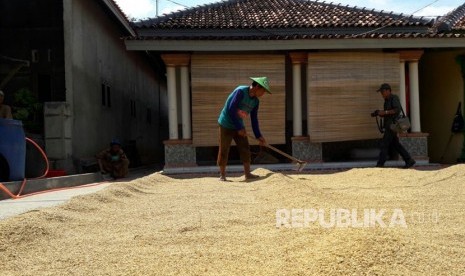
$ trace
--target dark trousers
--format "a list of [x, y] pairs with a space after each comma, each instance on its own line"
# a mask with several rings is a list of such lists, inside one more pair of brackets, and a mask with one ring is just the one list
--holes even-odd
[[244, 163], [251, 163], [251, 155], [248, 140], [248, 138], [239, 135], [237, 130], [225, 128], [220, 125], [219, 128], [219, 148], [217, 162], [218, 166], [226, 166], [228, 161], [229, 153], [232, 140], [234, 140], [238, 149], [241, 161]]
[[390, 147], [391, 147], [400, 154], [404, 161], [406, 162], [411, 159], [410, 155], [400, 142], [398, 137], [396, 133], [395, 133], [390, 130], [386, 130], [382, 139], [380, 143], [380, 151], [379, 158], [377, 164], [377, 165], [382, 166], [386, 161], [388, 157]]

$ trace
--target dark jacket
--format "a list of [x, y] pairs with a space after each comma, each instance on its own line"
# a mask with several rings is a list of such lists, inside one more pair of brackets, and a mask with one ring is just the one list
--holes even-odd
[[384, 110], [395, 110], [395, 113], [384, 116], [384, 125], [386, 129], [390, 129], [389, 126], [394, 122], [396, 118], [398, 118], [401, 112], [401, 105], [399, 97], [397, 95], [391, 94], [390, 98], [385, 99], [384, 106]]

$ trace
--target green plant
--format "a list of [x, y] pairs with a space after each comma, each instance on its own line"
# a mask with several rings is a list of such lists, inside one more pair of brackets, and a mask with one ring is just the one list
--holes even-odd
[[36, 133], [42, 132], [43, 126], [43, 104], [39, 102], [36, 96], [27, 88], [21, 88], [15, 92], [14, 97], [13, 114], [13, 118], [17, 120], [21, 120], [26, 131]]

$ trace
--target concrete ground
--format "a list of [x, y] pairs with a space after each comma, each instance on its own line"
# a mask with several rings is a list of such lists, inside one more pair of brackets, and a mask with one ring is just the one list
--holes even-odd
[[[4, 192], [0, 190], [1, 196], [7, 199], [0, 200], [0, 220], [24, 213], [29, 212], [43, 208], [59, 205], [66, 202], [73, 197], [96, 192], [105, 188], [114, 183], [121, 182], [125, 182], [154, 173], [157, 169], [149, 168], [131, 170], [128, 177], [117, 181], [105, 181], [99, 173], [91, 173], [79, 175], [74, 175], [50, 178], [37, 179], [33, 180], [28, 180], [25, 191], [24, 196], [17, 199], [10, 199]], [[16, 194], [14, 190], [19, 183], [9, 182], [4, 184], [8, 188], [14, 187], [11, 191]]]
[[0, 201], [0, 220], [17, 215], [27, 212], [33, 211], [42, 208], [50, 207], [58, 205], [64, 203], [70, 199], [75, 196], [87, 194], [95, 192], [100, 190], [112, 184], [110, 182], [104, 182], [100, 183], [95, 183], [99, 185], [79, 187], [69, 189], [37, 194], [17, 199], [6, 199]]
[[[17, 199], [9, 199], [3, 191], [0, 191], [0, 220], [27, 212], [58, 205], [64, 203], [75, 196], [93, 193], [105, 188], [118, 181], [106, 181], [102, 179], [100, 173], [91, 173], [89, 174], [76, 175], [42, 179], [30, 180], [29, 179], [23, 194], [33, 194]], [[126, 178], [119, 181], [128, 181], [154, 173], [158, 171], [168, 175], [191, 174], [218, 174], [218, 168], [215, 166], [197, 166], [199, 167], [181, 168], [166, 168], [161, 172], [158, 167], [150, 167], [131, 170], [130, 175]], [[370, 167], [374, 167], [376, 162], [365, 162], [318, 163], [310, 163], [305, 165], [303, 173], [307, 172], [323, 170], [341, 170], [353, 168]], [[274, 171], [292, 171], [297, 168], [295, 164], [285, 163], [285, 164], [252, 165], [252, 169], [260, 168], [264, 168]], [[228, 173], [242, 173], [242, 165], [232, 165], [227, 167]], [[15, 189], [18, 189], [21, 183], [8, 182], [5, 186], [15, 194]], [[403, 161], [388, 161], [385, 167], [400, 167], [404, 165]], [[430, 163], [426, 161], [417, 161], [416, 166], [424, 168], [438, 166]], [[43, 192], [47, 190], [52, 190], [49, 192]]]

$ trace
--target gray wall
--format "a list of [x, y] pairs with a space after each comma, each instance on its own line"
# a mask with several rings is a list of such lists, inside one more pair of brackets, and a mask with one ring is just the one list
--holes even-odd
[[[74, 159], [91, 156], [108, 145], [113, 137], [119, 137], [122, 141], [129, 140], [135, 140], [139, 152], [144, 163], [151, 163], [162, 160], [163, 147], [161, 143], [163, 135], [160, 130], [160, 119], [167, 116], [160, 114], [160, 107], [166, 103], [166, 87], [165, 80], [159, 77], [153, 67], [149, 65], [147, 57], [140, 52], [130, 52], [125, 49], [124, 43], [121, 37], [128, 35], [109, 14], [105, 13], [102, 5], [90, 0], [64, 0], [64, 26], [65, 40], [66, 98], [71, 107], [72, 117], [72, 154]], [[102, 82], [110, 87], [111, 99], [111, 107], [102, 105]], [[135, 101], [136, 117], [131, 116], [131, 101]], [[147, 123], [147, 109], [151, 109], [151, 123]]]

